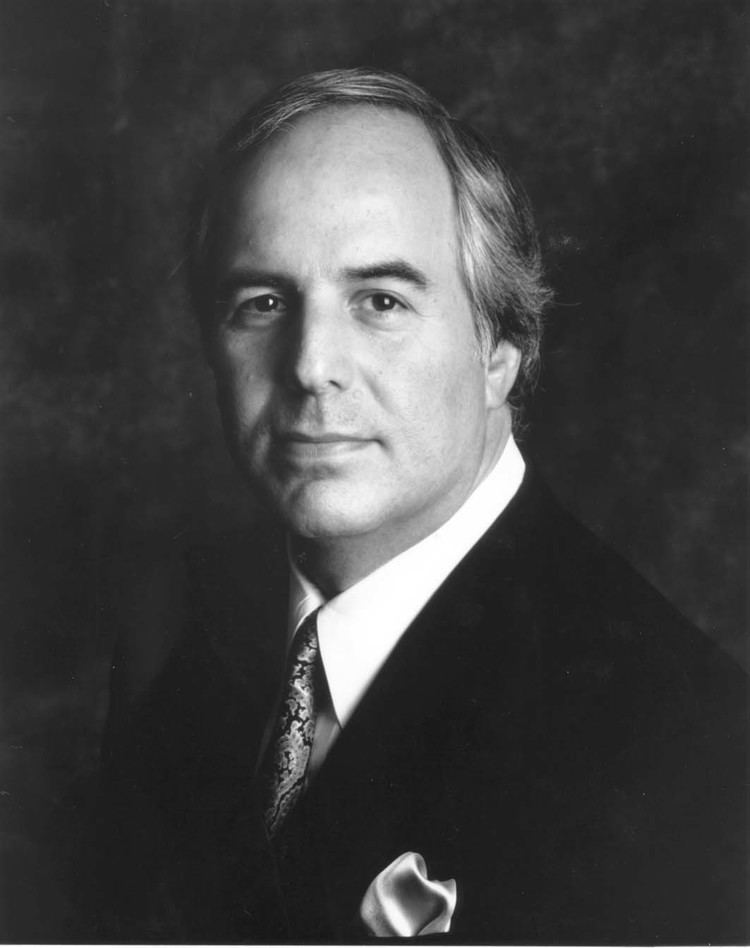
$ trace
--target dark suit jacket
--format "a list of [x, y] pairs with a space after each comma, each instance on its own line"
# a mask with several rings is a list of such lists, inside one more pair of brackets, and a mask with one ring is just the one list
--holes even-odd
[[461, 943], [661, 943], [746, 942], [748, 933], [745, 899], [746, 811], [745, 678], [731, 661], [686, 622], [627, 565], [563, 512], [531, 474], [509, 507], [442, 585], [400, 641], [341, 735], [273, 852], [261, 832], [252, 774], [263, 724], [281, 675], [287, 588], [282, 544], [268, 536], [260, 562], [239, 543], [218, 555], [204, 551], [193, 557], [194, 622], [147, 696], [130, 712], [112, 718], [106, 745], [100, 832], [107, 856], [97, 866], [98, 892], [89, 902], [98, 918], [97, 938], [110, 940], [249, 941], [359, 940], [357, 909], [371, 879], [406, 850], [423, 854], [432, 879], [457, 879], [458, 901], [450, 937]]

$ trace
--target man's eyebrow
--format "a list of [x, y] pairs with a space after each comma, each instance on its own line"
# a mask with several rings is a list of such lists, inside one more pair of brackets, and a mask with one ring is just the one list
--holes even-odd
[[241, 268], [232, 271], [218, 281], [216, 288], [216, 300], [226, 300], [237, 290], [251, 286], [259, 286], [288, 291], [290, 287], [290, 281], [277, 273]]
[[397, 259], [369, 265], [347, 268], [342, 272], [349, 281], [390, 278], [412, 283], [418, 288], [423, 290], [429, 288], [431, 282], [424, 273], [405, 261]]

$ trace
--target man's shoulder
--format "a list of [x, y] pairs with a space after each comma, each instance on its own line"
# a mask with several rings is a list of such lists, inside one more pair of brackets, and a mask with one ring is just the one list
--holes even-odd
[[642, 610], [672, 619], [677, 619], [677, 611], [626, 559], [567, 510], [536, 471], [529, 467], [517, 494], [489, 532], [488, 539], [500, 555], [509, 552], [518, 559], [519, 575], [533, 582], [544, 580], [557, 595], [573, 604], [584, 603], [612, 614], [619, 612], [627, 615]]
[[545, 693], [544, 700], [577, 703], [623, 722], [630, 713], [643, 721], [661, 719], [679, 729], [679, 722], [730, 719], [735, 729], [743, 722], [747, 699], [747, 675], [712, 638], [693, 625], [620, 555], [566, 511], [535, 472], [530, 469], [513, 501], [461, 564], [440, 595], [436, 612], [453, 608], [478, 617], [475, 624], [482, 669], [478, 677], [492, 687], [493, 669], [516, 662]]
[[[137, 642], [119, 644], [112, 679], [109, 714], [104, 740], [104, 763], [133, 758], [143, 764], [141, 769], [167, 781], [160, 773], [187, 767], [182, 758], [190, 757], [190, 765], [208, 772], [220, 757], [248, 760], [248, 750], [259, 738], [258, 725], [272, 699], [283, 657], [287, 583], [284, 535], [270, 524], [260, 522], [255, 529], [196, 536], [173, 556], [178, 561], [168, 575], [182, 626], [163, 653], [143, 668]], [[124, 628], [123, 638], [135, 639], [150, 632], [161, 618], [155, 615], [141, 628]]]
[[587, 626], [593, 624], [616, 640], [621, 635], [631, 649], [657, 644], [664, 648], [700, 648], [711, 639], [698, 629], [619, 553], [569, 512], [532, 468], [514, 499], [484, 538], [484, 548], [477, 550], [479, 560], [486, 556], [488, 565], [494, 560], [507, 573], [511, 573], [519, 590], [533, 588], [535, 608], [554, 616], [556, 628], [562, 630], [572, 623]]

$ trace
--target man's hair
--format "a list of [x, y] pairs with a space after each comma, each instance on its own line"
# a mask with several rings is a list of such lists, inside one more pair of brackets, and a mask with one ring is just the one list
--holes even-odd
[[482, 352], [487, 356], [498, 342], [505, 339], [520, 350], [522, 363], [509, 401], [515, 412], [533, 387], [538, 373], [543, 311], [551, 295], [544, 283], [538, 238], [527, 196], [490, 146], [476, 132], [456, 118], [423, 89], [404, 77], [381, 71], [348, 68], [310, 74], [290, 82], [252, 107], [224, 137], [194, 202], [188, 254], [191, 292], [202, 321], [204, 338], [211, 339], [214, 281], [211, 240], [216, 200], [222, 184], [232, 170], [261, 149], [273, 136], [307, 114], [333, 107], [370, 106], [395, 109], [419, 118], [428, 130], [450, 175], [456, 204], [459, 266], [474, 315], [475, 325]]

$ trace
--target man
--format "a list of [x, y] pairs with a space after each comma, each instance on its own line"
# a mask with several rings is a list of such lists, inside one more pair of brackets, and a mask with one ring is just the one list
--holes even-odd
[[121, 940], [350, 941], [374, 935], [444, 935], [461, 942], [642, 943], [744, 940], [743, 676], [620, 560], [562, 512], [520, 456], [512, 426], [538, 362], [540, 315], [547, 300], [531, 216], [520, 191], [486, 145], [416, 86], [396, 76], [353, 70], [305, 76], [253, 110], [225, 139], [198, 205], [191, 257], [193, 285], [230, 450], [280, 526], [193, 555], [192, 621], [147, 695], [109, 723], [103, 818], [108, 828], [100, 932]]

